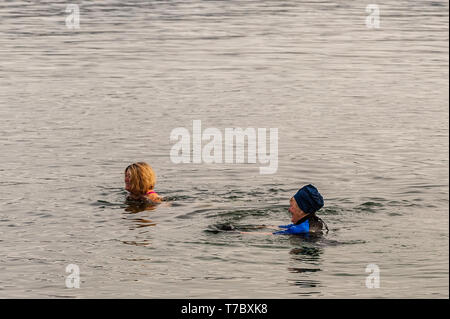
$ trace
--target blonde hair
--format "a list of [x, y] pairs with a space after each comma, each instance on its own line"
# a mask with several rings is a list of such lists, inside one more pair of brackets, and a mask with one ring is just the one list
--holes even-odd
[[148, 191], [153, 189], [156, 183], [156, 175], [150, 165], [144, 162], [138, 162], [130, 165], [125, 169], [125, 174], [129, 173], [130, 184], [130, 188], [129, 190], [131, 193], [145, 195]]

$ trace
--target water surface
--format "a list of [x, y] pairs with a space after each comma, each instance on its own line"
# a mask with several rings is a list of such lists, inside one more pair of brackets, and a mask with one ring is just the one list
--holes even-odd
[[[39, 298], [305, 298], [448, 298], [448, 193], [448, 1], [385, 1], [380, 4], [380, 29], [368, 29], [365, 24], [367, 3], [342, 1], [132, 1], [104, 0], [100, 1], [79, 1], [81, 17], [80, 30], [69, 30], [65, 24], [67, 1], [3, 1], [0, 5], [0, 247], [0, 297]], [[170, 131], [183, 126], [192, 132], [192, 120], [201, 120], [204, 128], [278, 128], [278, 171], [272, 175], [259, 175], [259, 164], [173, 164], [168, 155], [172, 146]], [[241, 235], [233, 229], [250, 231], [259, 225], [289, 224], [288, 200], [300, 187], [309, 182], [317, 186], [325, 198], [325, 208], [318, 213], [327, 222], [331, 231], [321, 238], [251, 235]], [[122, 172], [131, 162], [148, 161], [159, 175], [156, 190], [170, 200], [155, 209], [144, 210], [126, 206]], [[82, 283], [79, 289], [65, 288], [67, 264], [79, 265]], [[380, 289], [366, 289], [366, 265], [375, 264], [380, 267]]]

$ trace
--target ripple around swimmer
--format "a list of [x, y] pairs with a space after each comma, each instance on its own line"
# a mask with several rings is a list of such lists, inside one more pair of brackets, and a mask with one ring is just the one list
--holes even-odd
[[272, 213], [277, 213], [284, 210], [285, 212], [286, 208], [285, 204], [280, 206], [274, 206], [267, 208], [262, 209], [248, 208], [229, 210], [223, 210], [215, 214], [208, 215], [207, 218], [218, 218], [216, 217], [224, 218], [228, 218], [232, 220], [239, 220], [248, 217], [256, 216], [259, 217], [263, 216], [264, 217], [268, 216]]
[[341, 207], [337, 206], [328, 206], [323, 208], [316, 214], [325, 215], [340, 215], [344, 213], [345, 213], [345, 209]]
[[238, 221], [248, 217], [265, 217], [269, 216], [271, 212], [275, 212], [274, 208], [262, 209], [249, 208], [247, 209], [243, 208], [241, 209], [227, 210], [223, 208], [203, 208], [201, 209], [197, 209], [190, 212], [174, 217], [180, 219], [188, 219], [192, 218], [197, 215], [204, 215], [205, 218], [217, 218], [228, 221]]
[[204, 231], [208, 233], [212, 233], [215, 234], [223, 232], [236, 232], [245, 231], [260, 230], [265, 228], [265, 226], [263, 225], [243, 224], [234, 224], [230, 222], [226, 222], [222, 223], [219, 223], [211, 225], [205, 230]]
[[[388, 214], [391, 216], [403, 215], [397, 211], [399, 208], [422, 207], [433, 207], [433, 205], [426, 205], [421, 198], [417, 198], [410, 200], [394, 200], [382, 199], [383, 202], [370, 200], [358, 205], [353, 207], [353, 211], [359, 213], [372, 213], [383, 212], [389, 209], [395, 209], [395, 212], [389, 212]], [[326, 208], [324, 211], [327, 212]]]
[[370, 202], [366, 202], [355, 207], [354, 210], [357, 212], [363, 212], [374, 213], [384, 208], [384, 205], [380, 203], [369, 201]]
[[100, 208], [107, 208], [105, 207], [114, 208], [124, 208], [128, 206], [124, 203], [117, 203], [111, 202], [104, 200], [97, 200], [97, 201], [90, 204], [92, 206], [96, 206]]
[[185, 195], [166, 195], [168, 196], [164, 196], [164, 200], [167, 201], [178, 201], [189, 200], [193, 200], [196, 198], [191, 196]]

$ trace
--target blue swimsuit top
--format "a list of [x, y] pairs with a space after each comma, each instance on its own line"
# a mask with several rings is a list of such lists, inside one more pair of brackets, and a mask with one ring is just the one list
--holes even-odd
[[296, 224], [282, 225], [278, 227], [283, 228], [286, 230], [282, 230], [272, 233], [275, 235], [279, 235], [298, 234], [302, 234], [309, 233], [310, 228], [309, 221], [309, 216], [307, 216], [297, 222]]

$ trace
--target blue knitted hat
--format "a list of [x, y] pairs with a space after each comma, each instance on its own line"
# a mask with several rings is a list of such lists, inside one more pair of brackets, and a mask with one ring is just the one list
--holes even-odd
[[324, 206], [324, 201], [322, 196], [317, 189], [317, 188], [310, 184], [303, 187], [294, 195], [294, 199], [295, 199], [300, 209], [304, 212], [308, 214], [314, 213]]

